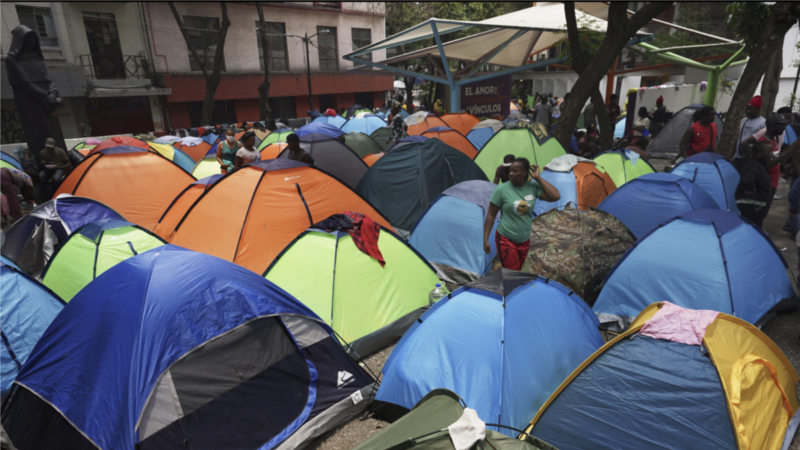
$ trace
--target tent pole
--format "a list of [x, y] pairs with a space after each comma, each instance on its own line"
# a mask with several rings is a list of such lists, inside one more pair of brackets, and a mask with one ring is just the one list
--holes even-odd
[[708, 76], [707, 87], [703, 103], [707, 106], [715, 107], [717, 92], [719, 81], [720, 69], [715, 69], [708, 72]]

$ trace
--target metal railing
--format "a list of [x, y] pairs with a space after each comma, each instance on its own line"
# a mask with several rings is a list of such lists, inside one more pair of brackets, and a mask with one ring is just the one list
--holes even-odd
[[145, 57], [137, 55], [98, 54], [80, 55], [81, 64], [90, 79], [145, 79], [150, 77], [152, 71], [150, 62]]

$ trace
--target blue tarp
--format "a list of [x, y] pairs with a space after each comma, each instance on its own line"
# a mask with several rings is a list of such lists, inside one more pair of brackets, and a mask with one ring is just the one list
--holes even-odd
[[438, 139], [429, 140], [404, 146], [388, 152], [373, 165], [360, 180], [356, 188], [356, 192], [377, 208], [392, 225], [404, 230], [410, 230], [422, 214], [438, 196], [448, 188], [460, 182], [471, 180], [481, 180], [488, 181], [479, 166], [463, 153], [448, 146]]
[[27, 359], [39, 339], [65, 305], [59, 297], [39, 282], [25, 274], [12, 263], [3, 258], [0, 262], [0, 294], [3, 312], [0, 316], [0, 334], [2, 334], [2, 345], [0, 349], [0, 394], [6, 396], [20, 369]]
[[312, 123], [323, 123], [331, 125], [335, 127], [340, 127], [346, 123], [346, 119], [340, 116], [321, 116], [314, 119]]
[[486, 275], [491, 268], [492, 260], [496, 254], [494, 231], [500, 222], [499, 212], [491, 236], [490, 243], [492, 250], [490, 254], [485, 253], [483, 247], [483, 227], [488, 208], [490, 197], [496, 186], [491, 182], [475, 180], [460, 183], [444, 191], [419, 220], [412, 231], [409, 243], [414, 247], [431, 263], [436, 267], [441, 276], [451, 278], [452, 283], [456, 281], [446, 266], [470, 272], [476, 278]]
[[337, 127], [331, 124], [316, 122], [312, 122], [299, 128], [295, 133], [299, 138], [310, 134], [321, 134], [333, 138], [337, 138], [345, 133]]
[[[84, 288], [46, 330], [16, 380], [48, 403], [12, 402], [10, 417], [31, 417], [26, 414], [52, 415], [51, 404], [100, 448], [132, 450], [144, 431], [136, 426], [159, 427], [149, 438], [155, 447], [168, 448], [201, 442], [212, 448], [272, 448], [320, 413], [373, 381], [351, 360], [331, 336], [331, 330], [314, 313], [274, 284], [242, 267], [214, 257], [168, 245], [118, 263]], [[169, 369], [169, 386], [176, 398], [158, 400], [172, 403], [158, 417], [167, 423], [147, 421], [147, 425], [137, 424], [158, 380]], [[260, 347], [258, 339], [232, 347], [240, 353], [232, 356], [225, 342], [233, 337], [209, 341], [236, 329], [246, 334], [264, 330], [272, 334], [261, 336], [271, 345]], [[4, 426], [14, 442], [36, 440], [37, 425], [4, 420]], [[199, 345], [204, 345], [202, 365], [188, 371], [180, 367]], [[272, 325], [254, 325], [256, 320], [277, 321]], [[169, 412], [169, 408], [184, 408], [180, 417]], [[257, 364], [266, 364], [267, 370], [253, 372]], [[227, 388], [208, 397], [219, 384]], [[240, 362], [234, 373], [230, 357]]]
[[667, 173], [654, 173], [641, 176], [624, 184], [601, 202], [598, 208], [613, 215], [618, 219], [633, 233], [636, 238], [640, 239], [660, 224], [680, 214], [697, 209], [719, 209], [718, 205], [711, 196], [702, 189], [681, 176]]
[[[523, 430], [533, 416], [566, 377], [603, 344], [598, 329], [598, 321], [585, 302], [558, 283], [537, 278], [506, 294], [505, 300], [498, 294], [470, 287], [463, 288], [437, 303], [412, 326], [396, 346], [383, 368], [384, 375], [376, 399], [410, 409], [432, 389], [443, 388], [458, 392], [468, 406], [476, 410], [480, 419]], [[516, 437], [517, 432], [506, 429], [499, 431]]]
[[534, 213], [538, 216], [551, 209], [557, 208], [562, 210], [570, 201], [575, 207], [579, 206], [577, 195], [577, 185], [575, 175], [573, 170], [566, 172], [557, 172], [546, 169], [541, 172], [542, 178], [550, 183], [557, 188], [560, 194], [560, 199], [556, 202], [547, 202], [540, 199], [535, 201], [534, 209]]
[[485, 127], [483, 128], [473, 129], [468, 133], [466, 137], [473, 145], [478, 151], [493, 137], [495, 133], [493, 127]]
[[370, 135], [377, 129], [387, 126], [386, 122], [374, 115], [369, 115], [360, 119], [356, 118], [351, 119], [341, 126], [341, 131], [346, 134], [352, 132], [359, 132]]
[[685, 177], [696, 185], [704, 189], [716, 202], [720, 209], [727, 210], [738, 214], [739, 210], [736, 205], [735, 192], [740, 180], [739, 174], [735, 167], [722, 156], [714, 153], [706, 152], [691, 156], [683, 161], [669, 173]]
[[535, 425], [531, 434], [547, 442], [560, 450], [597, 449], [619, 450], [660, 449], [736, 449], [737, 444], [720, 378], [711, 358], [698, 347], [639, 335], [631, 339], [620, 340], [587, 366], [558, 396], [545, 410]]
[[715, 209], [688, 212], [658, 228], [632, 247], [609, 274], [593, 309], [597, 314], [609, 314], [620, 317], [634, 317], [650, 303], [666, 300], [686, 308], [715, 310], [755, 323], [784, 299], [796, 299], [790, 278], [786, 272], [788, 265], [774, 245], [759, 229], [734, 213]]

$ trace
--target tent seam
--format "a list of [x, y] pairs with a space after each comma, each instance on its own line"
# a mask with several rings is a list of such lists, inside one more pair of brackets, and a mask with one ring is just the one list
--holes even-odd
[[235, 262], [238, 255], [238, 251], [240, 246], [244, 228], [245, 228], [249, 214], [254, 198], [263, 179], [267, 173], [266, 169], [262, 174], [255, 186], [252, 193], [248, 208], [244, 216], [240, 230], [239, 236], [237, 240], [237, 245], [232, 258], [231, 262]]

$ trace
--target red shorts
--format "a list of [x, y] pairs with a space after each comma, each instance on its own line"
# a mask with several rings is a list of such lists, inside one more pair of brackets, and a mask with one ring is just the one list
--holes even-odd
[[503, 267], [512, 270], [521, 271], [524, 262], [528, 255], [530, 245], [530, 241], [528, 240], [522, 243], [514, 242], [497, 232], [496, 233], [496, 246], [498, 257]]

